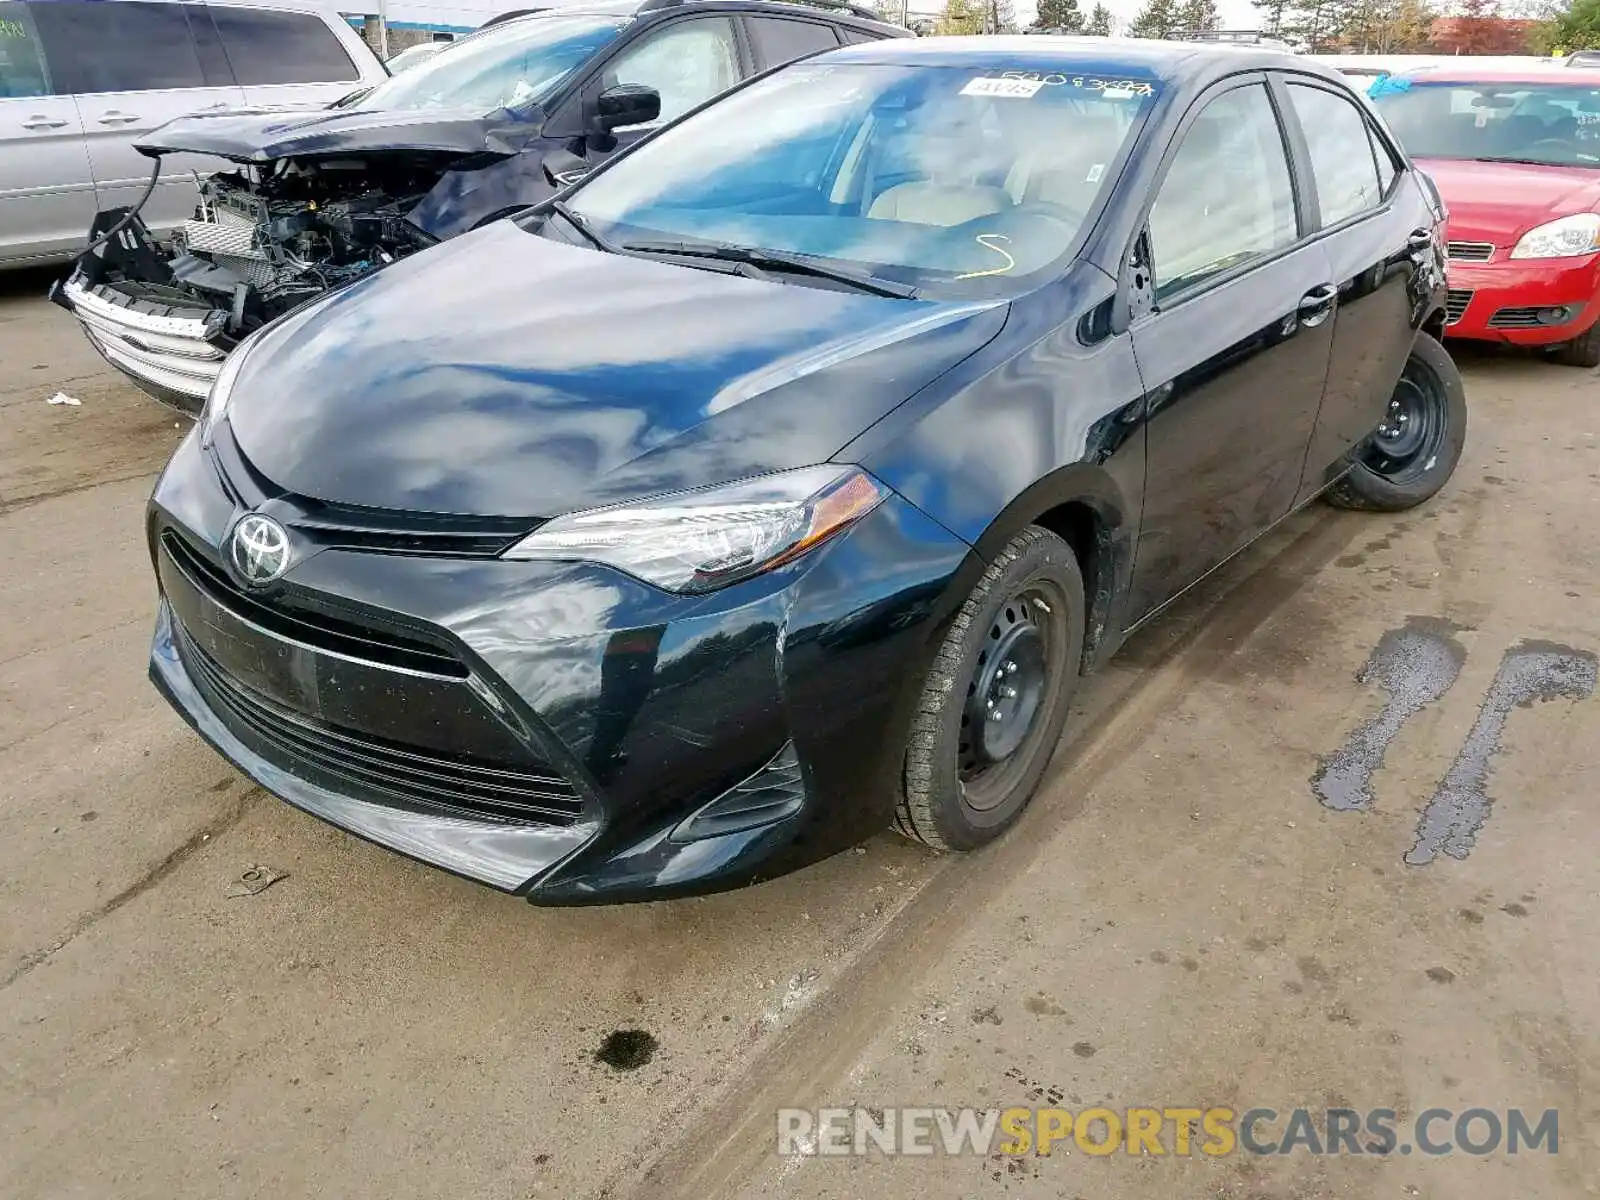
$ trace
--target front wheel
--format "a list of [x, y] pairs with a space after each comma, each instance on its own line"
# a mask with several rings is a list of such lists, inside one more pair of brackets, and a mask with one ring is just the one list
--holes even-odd
[[1581, 335], [1558, 346], [1551, 356], [1558, 364], [1586, 368], [1593, 368], [1600, 365], [1600, 322], [1598, 322]]
[[995, 839], [1015, 822], [1031, 798], [1059, 740], [1079, 671], [1084, 639], [1084, 585], [1075, 553], [1062, 539], [1039, 527], [1028, 527], [1011, 540], [988, 567], [947, 632], [929, 672], [909, 732], [896, 828], [904, 835], [939, 850], [970, 850]]
[[1452, 476], [1464, 448], [1467, 419], [1466, 393], [1458, 370], [1445, 348], [1429, 334], [1419, 333], [1379, 426], [1358, 450], [1352, 469], [1327, 491], [1326, 500], [1335, 507], [1377, 511], [1402, 511], [1417, 506], [1434, 496]]

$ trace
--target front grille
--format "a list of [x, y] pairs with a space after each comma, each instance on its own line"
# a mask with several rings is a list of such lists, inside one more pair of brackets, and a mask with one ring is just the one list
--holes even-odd
[[372, 791], [380, 791], [408, 805], [440, 814], [521, 824], [572, 825], [582, 816], [583, 801], [575, 789], [546, 763], [534, 760], [516, 767], [424, 751], [378, 739], [285, 710], [230, 677], [175, 624], [179, 652], [191, 676], [207, 696], [219, 718], [258, 753], [296, 775], [309, 770], [356, 787], [357, 799]]
[[1446, 314], [1446, 325], [1452, 325], [1461, 322], [1475, 292], [1470, 289], [1449, 289], [1447, 293]]
[[249, 593], [218, 567], [205, 559], [183, 538], [169, 529], [161, 534], [161, 544], [172, 561], [195, 588], [236, 617], [290, 641], [379, 666], [465, 680], [469, 673], [465, 664], [443, 645], [286, 603], [280, 597]]
[[1539, 307], [1508, 307], [1497, 310], [1487, 323], [1492, 327], [1516, 329], [1523, 328], [1539, 328], [1560, 325], [1571, 319], [1568, 309], [1562, 307], [1543, 306]]
[[543, 522], [532, 518], [485, 517], [421, 512], [399, 512], [320, 501], [284, 493], [267, 479], [248, 459], [227, 425], [217, 432], [213, 447], [223, 484], [240, 508], [254, 509], [271, 499], [280, 502], [273, 515], [319, 548], [349, 549], [379, 553], [442, 557], [495, 558]]
[[1469, 262], [1485, 262], [1492, 259], [1495, 248], [1492, 243], [1460, 241], [1447, 242], [1447, 253], [1450, 260]]

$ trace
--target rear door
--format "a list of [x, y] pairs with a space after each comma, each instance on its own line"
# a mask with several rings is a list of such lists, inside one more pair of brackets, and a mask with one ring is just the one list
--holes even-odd
[[14, 0], [0, 0], [0, 263], [66, 255], [82, 245], [97, 207], [82, 124], [72, 97], [57, 92], [28, 6]]
[[[139, 137], [180, 116], [243, 104], [243, 91], [236, 86], [205, 23], [203, 6], [142, 0], [47, 0], [30, 5], [59, 90], [72, 93], [84, 128], [99, 208], [133, 204], [147, 184], [154, 161], [132, 148]], [[216, 170], [217, 160], [193, 155], [174, 155], [163, 159], [160, 183], [143, 211], [144, 220], [157, 230], [169, 229], [191, 215], [197, 198], [191, 172]], [[190, 9], [198, 19], [192, 26]]]
[[362, 81], [361, 73], [345, 45], [323, 17], [313, 13], [226, 4], [209, 0], [207, 7], [233, 75], [250, 105], [318, 107], [329, 104], [354, 90]]
[[1338, 295], [1327, 389], [1308, 451], [1300, 491], [1302, 499], [1323, 488], [1342, 470], [1347, 450], [1370, 435], [1381, 419], [1416, 336], [1418, 276], [1433, 251], [1433, 222], [1420, 193], [1368, 113], [1341, 90], [1309, 76], [1281, 76], [1291, 137], [1303, 141], [1314, 188], [1314, 213]]
[[837, 47], [840, 43], [835, 27], [820, 22], [762, 15], [746, 15], [744, 21], [751, 43], [757, 71], [769, 69], [810, 54]]
[[1315, 422], [1328, 367], [1335, 293], [1325, 259], [1292, 182], [1289, 149], [1264, 75], [1232, 79], [1206, 93], [1185, 118], [1156, 191], [1134, 270], [1134, 282], [1144, 285], [1131, 322], [1132, 342], [1147, 392], [1147, 484], [1130, 613], [1142, 617], [1231, 555], [1288, 512], [1298, 493], [1307, 442]]

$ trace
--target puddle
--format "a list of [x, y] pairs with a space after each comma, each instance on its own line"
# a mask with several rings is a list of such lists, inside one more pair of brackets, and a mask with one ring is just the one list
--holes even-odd
[[1559, 698], [1578, 700], [1593, 695], [1597, 680], [1597, 660], [1594, 654], [1544, 642], [1527, 641], [1506, 652], [1465, 743], [1420, 816], [1415, 846], [1403, 858], [1408, 865], [1425, 865], [1442, 853], [1457, 859], [1466, 858], [1492, 807], [1486, 787], [1491, 760], [1498, 751], [1510, 709]]
[[1388, 748], [1410, 717], [1445, 694], [1459, 674], [1466, 653], [1454, 636], [1461, 628], [1439, 618], [1411, 617], [1403, 628], [1385, 632], [1357, 677], [1359, 684], [1377, 682], [1389, 695], [1381, 711], [1351, 732], [1339, 750], [1324, 760], [1310, 782], [1315, 796], [1325, 807], [1339, 811], [1366, 811], [1372, 804], [1371, 779], [1382, 764]]

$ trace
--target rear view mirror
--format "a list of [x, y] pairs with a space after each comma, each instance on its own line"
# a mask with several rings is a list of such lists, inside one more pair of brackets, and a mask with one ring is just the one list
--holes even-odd
[[598, 95], [593, 125], [598, 133], [608, 134], [616, 128], [648, 123], [657, 119], [660, 114], [661, 100], [658, 90], [645, 85], [631, 84], [616, 84], [607, 88]]

